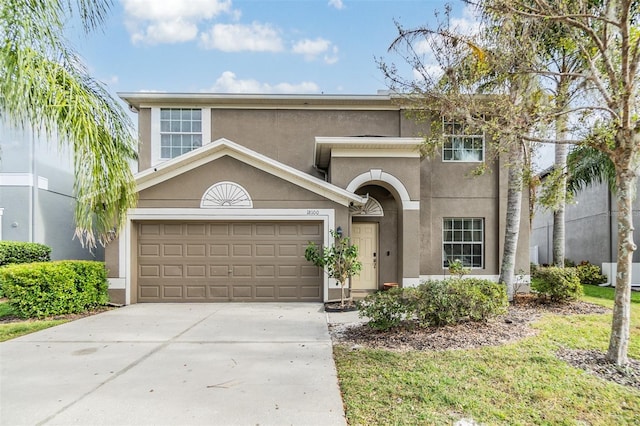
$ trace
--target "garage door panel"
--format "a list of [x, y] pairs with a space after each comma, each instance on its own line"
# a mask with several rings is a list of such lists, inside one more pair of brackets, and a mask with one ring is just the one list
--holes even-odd
[[275, 278], [275, 266], [273, 265], [256, 265], [255, 268], [255, 277], [260, 279], [267, 278]]
[[235, 257], [251, 257], [252, 255], [252, 245], [250, 244], [233, 244], [232, 247], [232, 256]]
[[205, 236], [206, 234], [206, 224], [187, 224], [186, 227], [186, 235], [189, 236]]
[[209, 268], [211, 278], [227, 278], [229, 275], [230, 265], [211, 265]]
[[205, 278], [206, 276], [206, 265], [187, 265], [186, 270], [187, 271], [186, 276], [188, 278]]
[[183, 248], [182, 244], [165, 244], [161, 247], [163, 248], [162, 250], [163, 256], [168, 257], [173, 256], [178, 257], [182, 257], [183, 253]]
[[276, 249], [276, 248], [275, 244], [256, 244], [255, 247], [256, 252], [255, 255], [257, 257], [275, 257]]
[[252, 269], [253, 269], [251, 265], [233, 265], [232, 268], [232, 276], [235, 278], [250, 278], [253, 276], [252, 273]]
[[163, 265], [162, 268], [162, 277], [171, 278], [182, 277], [183, 275], [183, 269], [182, 265]]
[[323, 228], [322, 223], [308, 222], [203, 222], [167, 222], [140, 222], [138, 228], [138, 300], [142, 302], [159, 302], [202, 301], [217, 302], [240, 301], [321, 301], [323, 278], [321, 270], [304, 260], [304, 252], [309, 240], [322, 245]]
[[204, 285], [200, 285], [196, 286], [192, 285], [188, 285], [187, 287], [186, 285], [186, 298], [189, 299], [196, 299], [201, 300], [203, 301], [207, 299], [206, 294], [206, 286]]
[[139, 256], [142, 256], [157, 257], [160, 255], [160, 251], [161, 247], [160, 244], [154, 243], [156, 244], [140, 244], [139, 247]]
[[139, 276], [145, 278], [160, 278], [160, 265], [141, 265], [139, 269]]
[[228, 257], [230, 252], [229, 249], [229, 245], [225, 244], [213, 244], [209, 245], [209, 250], [210, 256], [217, 257]]
[[140, 297], [143, 298], [156, 299], [160, 297], [160, 291], [161, 287], [158, 285], [146, 285], [148, 286], [141, 287], [140, 290]]
[[183, 235], [183, 225], [181, 224], [164, 224], [162, 227], [162, 235], [167, 236], [179, 236]]
[[303, 299], [316, 300], [321, 297], [320, 290], [319, 286], [309, 285], [307, 286], [300, 286], [300, 297]]
[[234, 299], [245, 299], [250, 300], [253, 296], [253, 286], [249, 284], [236, 284], [231, 287], [231, 291]]
[[163, 285], [162, 290], [163, 298], [182, 298], [183, 296], [183, 287], [180, 285]]
[[274, 299], [276, 294], [275, 285], [270, 285], [266, 286], [262, 285], [259, 285], [255, 287], [255, 298], [258, 299], [268, 299], [272, 300]]
[[204, 244], [187, 244], [186, 251], [186, 255], [189, 257], [205, 257], [206, 255], [206, 245]]

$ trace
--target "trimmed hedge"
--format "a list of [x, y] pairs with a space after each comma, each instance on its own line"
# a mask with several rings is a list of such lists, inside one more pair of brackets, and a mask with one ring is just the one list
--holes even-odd
[[581, 283], [581, 284], [585, 285], [597, 285], [606, 283], [608, 280], [607, 276], [603, 275], [600, 267], [591, 263], [587, 261], [583, 261], [583, 262], [576, 266], [576, 270]]
[[37, 262], [50, 262], [51, 248], [43, 244], [26, 242], [12, 241], [0, 241], [0, 266], [10, 264], [19, 264]]
[[370, 317], [369, 326], [381, 330], [387, 330], [399, 325], [405, 319], [416, 318], [419, 325], [423, 327], [444, 325], [467, 321], [484, 321], [493, 316], [507, 312], [508, 302], [507, 294], [504, 286], [489, 280], [474, 278], [451, 278], [442, 280], [432, 280], [423, 283], [416, 288], [408, 288], [376, 293], [368, 296], [362, 301], [358, 302], [361, 317]]
[[422, 326], [441, 326], [466, 321], [485, 321], [493, 316], [506, 313], [508, 305], [508, 297], [504, 286], [489, 280], [476, 278], [454, 278], [442, 280], [432, 280], [420, 284], [410, 295], [416, 317]]
[[10, 265], [0, 268], [0, 280], [5, 295], [18, 315], [24, 318], [40, 318], [57, 315], [83, 312], [108, 303], [108, 286], [105, 267], [103, 262], [89, 261], [55, 261], [24, 264]]
[[583, 289], [577, 271], [575, 267], [562, 268], [556, 267], [546, 267], [537, 269], [533, 277], [532, 284], [532, 289], [537, 292], [539, 296], [548, 298], [553, 301], [560, 302], [574, 300], [583, 294]]
[[412, 312], [412, 308], [403, 296], [405, 288], [393, 288], [386, 291], [377, 292], [369, 295], [362, 300], [356, 302], [359, 310], [359, 316], [369, 318], [368, 326], [378, 330], [388, 330], [399, 325]]

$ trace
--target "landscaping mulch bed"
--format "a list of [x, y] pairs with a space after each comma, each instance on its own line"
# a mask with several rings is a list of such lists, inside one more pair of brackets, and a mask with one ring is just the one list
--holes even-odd
[[[388, 331], [377, 331], [362, 323], [352, 324], [338, 324], [330, 326], [330, 333], [335, 344], [349, 345], [353, 351], [364, 348], [383, 349], [393, 351], [440, 351], [454, 349], [468, 349], [486, 346], [498, 346], [534, 335], [538, 332], [529, 325], [546, 312], [561, 315], [590, 314], [601, 314], [612, 312], [608, 308], [598, 305], [579, 301], [563, 304], [541, 301], [533, 297], [520, 297], [515, 304], [510, 305], [508, 313], [484, 323], [476, 323], [468, 322], [450, 326], [422, 328], [412, 321], [407, 321], [400, 326]], [[562, 349], [556, 353], [559, 358], [575, 367], [606, 380], [640, 389], [640, 361], [631, 359], [625, 368], [619, 368], [605, 359], [605, 354], [595, 350], [578, 350]]]

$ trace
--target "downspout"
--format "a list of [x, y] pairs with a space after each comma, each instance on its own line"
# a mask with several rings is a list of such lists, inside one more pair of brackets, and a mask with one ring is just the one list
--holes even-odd
[[325, 170], [320, 168], [314, 163], [312, 167], [315, 170], [323, 175], [323, 178], [325, 182], [328, 182], [328, 172]]
[[30, 148], [31, 166], [31, 170], [32, 180], [30, 189], [31, 193], [30, 195], [29, 218], [29, 241], [34, 242], [36, 228], [35, 223], [35, 217], [37, 181], [36, 159], [35, 148], [35, 135], [32, 127], [30, 130], [31, 135], [30, 136], [31, 141]]

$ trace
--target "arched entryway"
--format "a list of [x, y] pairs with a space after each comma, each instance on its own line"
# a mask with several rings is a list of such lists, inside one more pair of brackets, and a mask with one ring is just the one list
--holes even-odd
[[419, 237], [420, 225], [420, 202], [412, 198], [406, 186], [397, 178], [393, 175], [380, 169], [372, 169], [353, 178], [346, 189], [360, 195], [368, 195], [376, 199], [382, 207], [383, 216], [366, 218], [352, 215], [352, 225], [359, 223], [374, 222], [378, 224], [378, 245], [376, 253], [377, 283], [377, 289], [382, 288], [385, 282], [395, 282], [405, 286], [416, 286], [419, 282], [420, 243]]
[[360, 195], [366, 195], [370, 196], [370, 202], [362, 208], [352, 208], [351, 213], [351, 230], [352, 242], [359, 246], [363, 270], [359, 277], [352, 278], [352, 289], [355, 293], [359, 291], [368, 292], [374, 290], [381, 289], [384, 283], [392, 282], [396, 283], [401, 282], [402, 275], [399, 270], [400, 258], [398, 235], [398, 213], [401, 209], [401, 205], [393, 194], [387, 189], [378, 185], [364, 185], [355, 192]]

